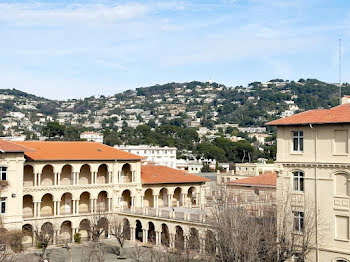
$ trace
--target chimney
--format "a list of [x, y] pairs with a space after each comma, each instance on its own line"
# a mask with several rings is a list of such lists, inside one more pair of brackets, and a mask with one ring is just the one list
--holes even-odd
[[342, 106], [344, 104], [349, 104], [350, 102], [350, 96], [348, 95], [344, 96], [343, 96], [341, 100], [341, 101]]

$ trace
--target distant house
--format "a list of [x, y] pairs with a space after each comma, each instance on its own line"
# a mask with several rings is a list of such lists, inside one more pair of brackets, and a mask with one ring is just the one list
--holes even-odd
[[103, 143], [103, 135], [102, 133], [86, 131], [86, 132], [81, 133], [80, 136], [81, 139], [86, 139], [87, 141], [91, 141], [101, 143]]

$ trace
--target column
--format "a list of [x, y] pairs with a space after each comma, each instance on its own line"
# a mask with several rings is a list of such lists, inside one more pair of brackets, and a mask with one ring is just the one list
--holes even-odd
[[134, 197], [131, 197], [131, 205], [133, 208], [134, 204]]
[[91, 184], [94, 184], [94, 172], [91, 172]]
[[144, 229], [143, 230], [143, 243], [147, 243], [148, 241], [147, 240], [148, 234], [148, 230]]
[[60, 181], [61, 175], [60, 177], [61, 173], [57, 173], [57, 185], [60, 185]]
[[34, 186], [37, 186], [38, 185], [37, 180], [38, 173], [37, 175], [35, 172], [34, 177]]
[[199, 234], [200, 247], [200, 251], [201, 253], [205, 253], [206, 247], [205, 248], [206, 242], [206, 236], [205, 231], [200, 231]]
[[110, 212], [111, 210], [111, 198], [108, 198], [108, 205], [107, 212]]
[[77, 230], [77, 228], [72, 228], [72, 242], [74, 242], [74, 235], [76, 234]]
[[41, 184], [41, 173], [38, 173], [38, 186], [42, 185]]
[[175, 234], [169, 234], [169, 244], [170, 248], [175, 248]]
[[72, 179], [72, 183], [74, 186], [76, 182], [75, 181], [76, 179], [75, 172], [72, 172], [71, 175]]
[[180, 205], [182, 204], [182, 206], [186, 206], [185, 205], [186, 200], [185, 202], [186, 199], [186, 194], [181, 194], [180, 200], [181, 204]]
[[159, 246], [161, 245], [161, 232], [157, 231], [155, 231], [156, 235], [156, 245]]
[[57, 214], [59, 217], [60, 213], [60, 201], [57, 201]]
[[38, 208], [37, 204], [39, 203], [35, 202], [34, 203], [34, 217], [37, 217], [38, 209]]
[[76, 214], [79, 214], [79, 200], [75, 200], [76, 202]]
[[184, 248], [186, 251], [187, 248], [187, 243], [188, 245], [187, 240], [188, 242], [188, 236], [184, 234]]
[[201, 203], [200, 198], [200, 193], [196, 193], [196, 205], [197, 207], [200, 206]]
[[159, 195], [154, 196], [156, 197], [155, 200], [156, 200], [155, 204], [155, 208], [158, 208], [159, 206]]
[[94, 184], [97, 184], [97, 172], [94, 172]]
[[72, 214], [75, 214], [76, 210], [76, 202], [74, 199], [72, 202], [73, 207], [72, 205]]
[[109, 178], [108, 176], [109, 180], [108, 182], [109, 182], [110, 185], [113, 181], [112, 182], [113, 178], [113, 172], [109, 172]]
[[131, 234], [130, 239], [131, 241], [135, 241], [135, 228], [134, 227], [130, 227], [130, 232]]
[[38, 213], [37, 217], [40, 217], [41, 215], [40, 213], [41, 209], [41, 202], [38, 202], [37, 204], [38, 206], [37, 210], [38, 208]]
[[94, 203], [93, 199], [90, 199], [90, 213], [93, 213], [94, 211]]
[[57, 242], [57, 230], [55, 230], [53, 234], [53, 244], [55, 245]]
[[54, 173], [54, 184], [56, 187], [57, 183], [57, 173]]
[[54, 201], [54, 210], [53, 215], [56, 216], [57, 212], [57, 201]]
[[145, 207], [144, 206], [143, 200], [144, 196], [140, 196], [140, 201], [141, 199], [140, 204], [141, 202], [141, 208]]
[[119, 170], [118, 172], [118, 183], [120, 183], [120, 176], [121, 172]]
[[75, 179], [76, 185], [79, 185], [79, 173], [77, 172], [75, 172], [75, 176], [76, 178]]

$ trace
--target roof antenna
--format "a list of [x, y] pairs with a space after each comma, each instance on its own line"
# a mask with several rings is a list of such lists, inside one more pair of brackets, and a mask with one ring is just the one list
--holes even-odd
[[339, 38], [339, 94], [340, 104], [342, 104], [342, 89], [341, 74], [341, 38]]

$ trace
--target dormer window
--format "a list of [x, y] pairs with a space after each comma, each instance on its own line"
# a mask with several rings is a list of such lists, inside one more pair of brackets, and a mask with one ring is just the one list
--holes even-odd
[[7, 167], [0, 167], [0, 180], [3, 181], [7, 181]]
[[293, 151], [299, 152], [303, 152], [303, 131], [295, 131], [291, 132], [293, 133]]

